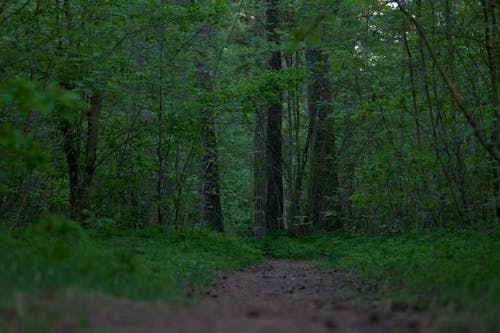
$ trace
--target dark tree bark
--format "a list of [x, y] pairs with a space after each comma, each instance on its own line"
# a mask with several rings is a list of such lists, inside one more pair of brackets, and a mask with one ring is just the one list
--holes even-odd
[[[282, 112], [281, 89], [275, 78], [272, 78], [269, 89], [272, 95], [267, 102], [266, 150], [267, 187], [266, 200], [266, 228], [270, 231], [278, 231], [284, 229], [283, 216], [283, 189], [282, 170], [283, 166], [282, 153]], [[275, 0], [267, 0], [268, 7], [266, 11], [268, 40], [269, 44], [273, 50], [269, 62], [269, 69], [274, 72], [279, 72], [281, 69], [281, 52], [277, 47], [279, 44], [279, 36], [277, 30], [279, 19], [279, 1]]]
[[83, 176], [81, 185], [79, 187], [80, 196], [79, 201], [79, 205], [80, 219], [83, 218], [89, 217], [92, 211], [90, 196], [91, 196], [91, 189], [94, 173], [96, 168], [97, 148], [98, 143], [99, 121], [102, 106], [103, 96], [98, 93], [94, 93], [90, 98], [90, 104], [87, 113], [87, 129], [85, 153], [85, 159], [83, 169]]
[[331, 106], [331, 87], [328, 75], [328, 57], [318, 48], [310, 47], [306, 52], [306, 60], [313, 77], [308, 89], [308, 97], [311, 137], [308, 214], [313, 228], [324, 230], [337, 229], [341, 227], [340, 214], [341, 209], [338, 192], [338, 176], [335, 146], [334, 124]]
[[79, 201], [79, 186], [81, 177], [79, 161], [80, 157], [80, 139], [74, 124], [64, 119], [63, 124], [63, 129], [64, 149], [68, 168], [70, 192], [69, 205], [70, 203], [70, 217], [73, 219], [78, 219], [79, 215], [79, 209], [80, 205]]
[[[70, 217], [76, 220], [84, 221], [92, 215], [91, 198], [91, 188], [96, 166], [99, 124], [99, 119], [102, 106], [103, 95], [95, 91], [90, 94], [88, 109], [84, 114], [87, 125], [87, 132], [85, 137], [83, 137], [82, 124], [83, 120], [80, 115], [74, 122], [65, 119], [63, 122], [63, 129], [64, 149], [68, 166], [69, 179], [70, 185]], [[72, 30], [72, 20], [69, 0], [64, 0], [61, 4], [60, 0], [56, 0], [56, 6], [58, 13], [58, 28], [62, 29], [64, 22], [64, 28], [68, 30]], [[58, 33], [59, 37], [58, 48], [61, 57], [63, 53], [73, 45], [70, 38], [63, 41], [61, 29]], [[67, 90], [73, 90], [74, 86], [66, 73], [60, 81], [60, 86]], [[81, 147], [83, 139], [85, 142], [85, 153], [82, 165]]]
[[63, 129], [64, 149], [68, 166], [69, 179], [70, 185], [70, 217], [76, 220], [83, 220], [89, 217], [92, 211], [91, 202], [91, 188], [94, 174], [96, 169], [97, 147], [98, 141], [99, 119], [102, 106], [102, 95], [98, 94], [93, 94], [90, 98], [90, 103], [89, 108], [86, 113], [87, 128], [84, 164], [81, 163], [81, 146], [82, 136], [80, 128], [80, 120], [73, 122], [66, 120], [63, 121]]
[[[66, 119], [62, 119], [62, 126], [64, 149], [68, 169], [70, 192], [69, 203], [70, 207], [70, 217], [75, 220], [79, 220], [80, 202], [80, 192], [79, 188], [81, 183], [81, 175], [80, 158], [81, 144], [80, 140], [81, 136], [81, 117], [77, 117], [76, 121], [72, 122]], [[62, 57], [65, 51], [64, 49], [70, 41], [63, 42], [62, 31], [63, 21], [67, 29], [71, 29], [71, 18], [69, 15], [69, 0], [64, 0], [61, 4], [60, 0], [55, 1], [58, 41], [57, 45], [59, 56]], [[64, 89], [69, 90], [73, 90], [74, 86], [62, 75], [59, 85]]]
[[204, 224], [208, 225], [210, 229], [219, 232], [224, 232], [223, 226], [220, 193], [220, 179], [218, 167], [218, 162], [217, 145], [214, 114], [211, 110], [204, 110], [201, 118], [203, 152], [200, 164], [200, 190], [202, 195], [203, 201], [201, 208], [201, 217]]
[[265, 110], [262, 106], [256, 109], [256, 120], [254, 136], [254, 155], [253, 176], [254, 182], [253, 186], [254, 194], [254, 220], [253, 231], [255, 235], [259, 235], [264, 232], [266, 225], [266, 179], [266, 118]]

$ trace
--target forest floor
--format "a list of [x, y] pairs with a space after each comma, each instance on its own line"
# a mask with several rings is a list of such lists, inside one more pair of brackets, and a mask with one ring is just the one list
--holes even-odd
[[215, 332], [308, 332], [367, 332], [401, 333], [410, 332], [494, 332], [500, 327], [478, 328], [482, 323], [474, 322], [473, 317], [464, 313], [454, 316], [444, 311], [434, 312], [424, 307], [386, 300], [368, 284], [361, 283], [350, 274], [339, 270], [321, 270], [310, 264], [279, 260], [273, 260], [249, 270], [220, 274], [209, 289], [192, 291], [194, 302], [173, 305], [159, 302], [133, 301], [105, 296], [93, 296], [71, 293], [38, 297], [37, 301], [24, 304], [22, 309], [15, 309], [25, 315], [17, 318], [30, 318], [29, 323], [17, 319], [7, 326], [7, 332], [43, 331], [52, 332], [114, 332], [118, 333], [139, 332], [194, 332], [206, 333]]

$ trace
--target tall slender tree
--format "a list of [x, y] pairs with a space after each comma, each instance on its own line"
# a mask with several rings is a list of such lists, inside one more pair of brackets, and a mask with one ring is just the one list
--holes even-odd
[[198, 47], [198, 60], [196, 64], [198, 80], [201, 90], [202, 102], [201, 100], [200, 132], [202, 147], [202, 152], [199, 164], [199, 187], [202, 201], [201, 204], [201, 218], [202, 224], [206, 225], [211, 229], [218, 232], [224, 232], [222, 216], [221, 193], [217, 144], [215, 113], [212, 103], [209, 102], [213, 92], [214, 82], [214, 70], [210, 68], [211, 51], [211, 43], [213, 39], [213, 27], [210, 22], [204, 22], [200, 36], [200, 44]]

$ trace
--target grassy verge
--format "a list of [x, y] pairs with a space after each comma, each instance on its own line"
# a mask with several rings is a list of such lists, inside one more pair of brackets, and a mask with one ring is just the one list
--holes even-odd
[[342, 268], [357, 273], [360, 279], [367, 280], [384, 289], [391, 291], [395, 297], [439, 305], [451, 304], [475, 310], [500, 311], [500, 230], [465, 230], [412, 233], [393, 237], [381, 236], [373, 237], [344, 233], [316, 234], [298, 238], [291, 238], [284, 235], [270, 235], [251, 242], [206, 231], [177, 232], [160, 228], [151, 228], [136, 232], [117, 230], [106, 225], [85, 231], [75, 222], [54, 218], [43, 223], [36, 224], [24, 231], [12, 233], [0, 227], [0, 307], [13, 308], [20, 295], [31, 295], [72, 290], [83, 293], [94, 292], [114, 296], [145, 300], [182, 300], [186, 295], [186, 289], [207, 284], [216, 271], [243, 268], [261, 261], [264, 255], [276, 258], [319, 262], [330, 267]]
[[440, 306], [447, 305], [454, 305], [471, 309], [500, 309], [500, 234], [499, 229], [484, 231], [470, 229], [457, 231], [422, 232], [390, 237], [384, 236], [372, 237], [345, 233], [335, 234], [319, 234], [298, 238], [290, 238], [283, 235], [268, 236], [258, 241], [257, 246], [266, 254], [272, 257], [300, 260], [317, 261], [327, 265], [343, 268], [356, 273], [362, 279], [370, 281], [382, 288], [391, 291], [395, 298], [410, 298], [415, 301], [429, 303]]
[[207, 284], [215, 271], [246, 267], [262, 259], [262, 253], [241, 240], [201, 230], [181, 233], [158, 228], [147, 229], [139, 232], [118, 231], [107, 228], [84, 230], [76, 223], [55, 218], [44, 223], [34, 225], [27, 230], [14, 234], [0, 228], [0, 303], [9, 303], [20, 293], [41, 293], [71, 289], [84, 292], [98, 292], [115, 296], [145, 300], [160, 299], [169, 300], [182, 299], [187, 288]]

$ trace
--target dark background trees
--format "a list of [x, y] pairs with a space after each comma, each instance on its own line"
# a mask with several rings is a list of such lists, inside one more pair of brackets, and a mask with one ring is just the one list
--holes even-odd
[[56, 212], [91, 224], [107, 218], [134, 229], [157, 223], [181, 229], [203, 224], [217, 230], [245, 234], [287, 229], [297, 234], [315, 229], [330, 230], [394, 231], [495, 221], [499, 213], [498, 140], [498, 6], [495, 1], [258, 1], [158, 1], [154, 2], [41, 0], [32, 2], [10, 1], [0, 6], [0, 79], [1, 219], [11, 226], [23, 226]]

